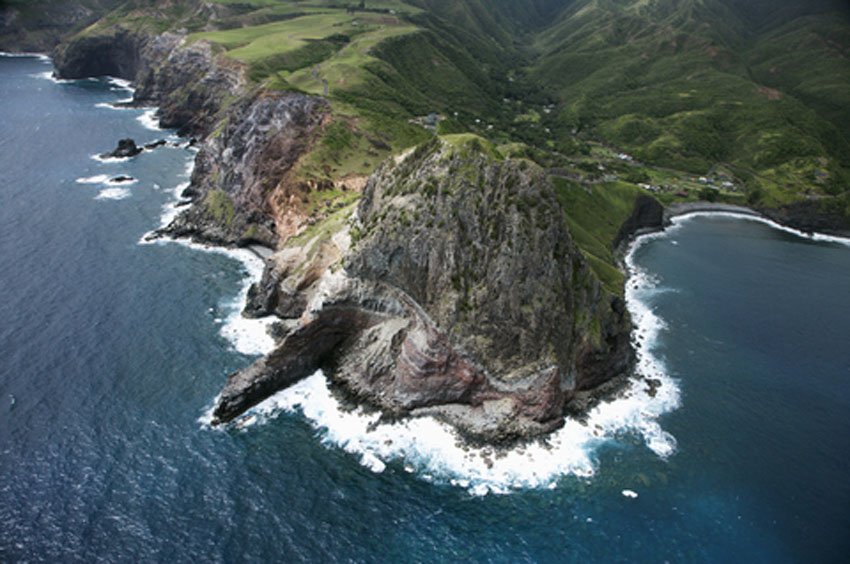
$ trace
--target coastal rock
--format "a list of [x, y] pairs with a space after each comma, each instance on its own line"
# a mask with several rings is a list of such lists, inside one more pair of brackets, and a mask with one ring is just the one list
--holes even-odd
[[141, 49], [147, 39], [146, 35], [121, 28], [115, 28], [106, 33], [83, 34], [61, 45], [54, 51], [53, 55], [57, 76], [64, 79], [75, 79], [104, 76], [110, 76], [134, 81], [142, 61]]
[[623, 243], [628, 241], [639, 232], [646, 229], [656, 230], [664, 227], [664, 207], [654, 198], [646, 194], [642, 194], [636, 197], [631, 216], [621, 225], [612, 245], [616, 248]]
[[160, 233], [178, 237], [189, 237], [202, 241], [228, 245], [258, 244], [274, 248], [278, 240], [274, 212], [269, 203], [269, 198], [308, 146], [329, 111], [327, 104], [323, 99], [296, 93], [278, 92], [257, 92], [234, 103], [229, 107], [219, 129], [205, 140], [196, 158], [190, 189], [183, 194], [193, 199], [194, 205]]
[[138, 105], [154, 105], [159, 108], [158, 113], [161, 127], [175, 129], [183, 136], [204, 137], [213, 131], [222, 117], [221, 111], [228, 101], [245, 94], [247, 89], [243, 65], [226, 57], [216, 55], [211, 46], [203, 41], [187, 42], [183, 35], [168, 33], [145, 39], [140, 55], [144, 63], [137, 70], [133, 79], [136, 87], [134, 103]]
[[200, 147], [190, 185], [182, 195], [194, 203], [158, 234], [189, 238], [206, 243], [229, 245], [257, 244], [274, 249], [279, 237], [271, 194], [280, 188], [287, 173], [312, 141], [315, 132], [329, 114], [327, 103], [321, 99], [301, 94], [258, 90], [248, 92], [243, 64], [216, 53], [208, 43], [201, 41], [188, 42], [183, 35], [172, 33], [153, 35], [117, 26], [74, 37], [56, 50], [55, 62], [59, 76], [70, 78], [106, 74], [135, 81], [134, 106], [158, 106], [157, 115], [161, 127], [176, 128], [180, 134], [193, 136], [190, 145]]
[[850, 216], [847, 212], [849, 198], [826, 197], [819, 199], [800, 201], [773, 208], [759, 208], [759, 211], [772, 220], [807, 233], [817, 232], [831, 234], [845, 237], [850, 236]]
[[101, 155], [102, 158], [126, 158], [133, 157], [143, 152], [142, 148], [137, 146], [134, 140], [129, 138], [119, 140], [117, 148], [110, 152]]
[[[432, 415], [450, 423], [469, 439], [490, 442], [514, 441], [542, 434], [560, 426], [572, 400], [630, 372], [635, 357], [629, 341], [630, 321], [622, 300], [604, 291], [571, 239], [561, 207], [544, 172], [528, 162], [498, 161], [474, 145], [460, 148], [435, 140], [401, 159], [387, 161], [368, 181], [357, 214], [352, 245], [337, 268], [326, 269], [317, 280], [307, 276], [293, 294], [310, 302], [303, 311], [294, 306], [286, 315], [299, 318], [298, 327], [283, 338], [275, 352], [251, 367], [230, 376], [213, 415], [216, 423], [229, 421], [274, 392], [321, 368], [346, 394], [391, 416]], [[280, 313], [281, 280], [292, 275], [282, 263], [272, 262], [248, 302], [253, 314]]]
[[136, 89], [132, 106], [158, 106], [157, 114], [161, 127], [177, 129], [181, 135], [206, 136], [220, 118], [219, 113], [226, 101], [244, 93], [246, 86], [243, 67], [240, 63], [216, 55], [209, 44], [202, 41], [187, 43], [184, 35], [174, 33], [152, 34], [117, 26], [75, 36], [54, 51], [54, 63], [58, 77], [71, 79], [95, 76], [111, 76], [133, 81]]
[[162, 139], [156, 141], [148, 143], [144, 145], [144, 149], [149, 150], [153, 150], [166, 145], [169, 143], [166, 140]]

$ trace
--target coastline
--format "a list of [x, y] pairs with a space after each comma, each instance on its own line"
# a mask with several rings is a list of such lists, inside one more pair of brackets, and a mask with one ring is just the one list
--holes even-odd
[[[640, 291], [652, 288], [653, 281], [632, 263], [627, 280], [627, 307], [636, 320], [631, 335], [639, 357], [638, 368], [618, 398], [602, 401], [589, 412], [586, 423], [569, 419], [561, 430], [556, 431], [538, 443], [522, 445], [503, 453], [494, 447], [476, 449], [457, 444], [455, 435], [449, 427], [429, 418], [413, 419], [396, 423], [382, 423], [371, 414], [357, 410], [349, 412], [331, 394], [323, 375], [314, 373], [303, 386], [297, 385], [270, 398], [271, 404], [257, 408], [259, 413], [270, 407], [269, 413], [300, 410], [317, 429], [324, 429], [324, 440], [359, 456], [362, 464], [379, 473], [389, 461], [415, 459], [421, 463], [419, 474], [425, 479], [444, 480], [469, 489], [471, 493], [504, 492], [519, 488], [555, 487], [558, 480], [565, 475], [588, 477], [595, 473], [594, 452], [601, 444], [616, 440], [616, 433], [630, 430], [643, 437], [643, 442], [659, 456], [665, 457], [675, 452], [675, 439], [660, 427], [657, 418], [679, 406], [679, 394], [675, 381], [663, 382], [660, 389], [644, 389], [649, 378], [664, 379], [669, 378], [659, 360], [651, 356], [651, 345], [664, 325], [641, 300]], [[242, 292], [236, 297], [237, 307], [235, 314], [240, 319], [247, 289], [262, 274], [262, 266], [256, 271], [257, 260], [246, 250], [195, 242], [189, 239], [161, 236], [154, 242], [182, 244], [194, 249], [223, 254], [239, 260], [249, 272]], [[747, 208], [706, 203], [677, 210], [668, 219], [702, 213], [740, 214], [759, 218], [759, 213]], [[625, 260], [629, 263], [635, 250], [648, 240], [646, 233], [635, 235], [627, 246]], [[180, 200], [177, 192], [171, 208]], [[257, 339], [253, 333], [248, 340]]]
[[[184, 175], [186, 180], [177, 184], [173, 190], [173, 198], [164, 204], [159, 226], [152, 229], [143, 235], [139, 241], [140, 245], [175, 243], [197, 251], [224, 255], [240, 263], [245, 272], [239, 291], [232, 299], [225, 298], [230, 315], [221, 321], [220, 333], [231, 345], [236, 352], [251, 356], [267, 355], [274, 347], [274, 341], [268, 330], [275, 319], [249, 319], [241, 315], [250, 286], [261, 279], [267, 251], [255, 245], [244, 248], [233, 248], [194, 241], [188, 238], [177, 238], [157, 232], [169, 224], [183, 210], [181, 194], [188, 185], [196, 162], [197, 150], [193, 150], [194, 155], [188, 162]], [[156, 114], [158, 107], [115, 106], [111, 104], [110, 109], [139, 111], [143, 110], [142, 114], [134, 118], [144, 127], [154, 131], [168, 132], [178, 138], [183, 138], [172, 130], [161, 128]], [[132, 82], [121, 78], [107, 76], [102, 78], [115, 90], [129, 93], [132, 98], [136, 92]], [[28, 53], [16, 54], [0, 52], [0, 56], [14, 58], [36, 58], [53, 66], [53, 60], [49, 55], [40, 53]], [[89, 178], [77, 179], [77, 183], [84, 184], [96, 183], [110, 186], [108, 174]], [[117, 191], [124, 189], [119, 187], [101, 194], [98, 199], [123, 199], [128, 193]], [[59, 84], [91, 79], [57, 79], [51, 71], [49, 78], [52, 82]], [[92, 159], [102, 162], [121, 162], [129, 159], [104, 159], [95, 154]]]
[[[667, 459], [677, 451], [677, 440], [661, 426], [660, 418], [681, 406], [679, 383], [668, 372], [663, 359], [655, 354], [654, 348], [666, 324], [653, 311], [648, 299], [657, 291], [657, 280], [632, 262], [634, 252], [655, 237], [667, 236], [663, 231], [650, 236], [638, 238], [630, 244], [626, 260], [629, 266], [625, 305], [634, 319], [631, 337], [637, 356], [636, 369], [618, 392], [597, 400], [582, 418], [565, 417], [563, 426], [548, 435], [507, 447], [472, 444], [464, 440], [454, 428], [431, 416], [410, 417], [398, 420], [385, 420], [379, 411], [362, 406], [352, 407], [337, 396], [331, 383], [321, 370], [264, 400], [227, 426], [233, 432], [246, 432], [252, 427], [272, 421], [283, 414], [297, 414], [305, 418], [326, 446], [340, 449], [357, 458], [361, 465], [375, 473], [384, 472], [388, 465], [401, 465], [403, 470], [427, 482], [461, 487], [473, 496], [504, 494], [531, 489], [555, 489], [564, 478], [590, 479], [600, 470], [597, 455], [600, 447], [618, 443], [624, 433], [635, 437], [660, 459]], [[211, 409], [198, 420], [202, 425], [209, 428]]]
[[725, 204], [705, 202], [674, 204], [665, 208], [665, 224], [661, 229], [676, 224], [678, 220], [683, 218], [713, 215], [720, 215], [758, 222], [768, 225], [774, 228], [809, 240], [823, 242], [831, 242], [850, 246], [850, 233], [837, 232], [839, 233], [807, 232], [782, 223], [757, 210], [748, 207]]
[[615, 256], [621, 270], [628, 276], [626, 258], [640, 238], [664, 231], [687, 218], [711, 215], [723, 215], [751, 221], [757, 221], [777, 229], [812, 241], [831, 242], [850, 246], [850, 233], [846, 232], [827, 233], [814, 231], [808, 232], [782, 223], [755, 209], [737, 205], [699, 201], [675, 203], [664, 207], [662, 223], [657, 226], [640, 228], [631, 233], [615, 250]]

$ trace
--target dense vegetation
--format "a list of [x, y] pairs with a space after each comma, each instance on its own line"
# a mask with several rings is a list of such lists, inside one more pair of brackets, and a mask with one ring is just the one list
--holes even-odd
[[[439, 134], [472, 133], [489, 139], [503, 156], [532, 159], [555, 174], [576, 239], [597, 264], [599, 275], [612, 282], [609, 230], [592, 226], [621, 216], [636, 194], [649, 189], [662, 201], [700, 198], [771, 207], [812, 200], [850, 216], [850, 7], [844, 0], [396, 0], [184, 0], [132, 0], [123, 2], [87, 0], [84, 4], [104, 9], [121, 4], [104, 19], [82, 33], [95, 33], [104, 26], [188, 30], [190, 41], [210, 41], [223, 55], [247, 64], [250, 79], [269, 88], [295, 90], [326, 96], [332, 103], [335, 118], [311, 153], [297, 165], [303, 179], [330, 180], [370, 173], [384, 157]], [[12, 1], [29, 15], [35, 3]]]

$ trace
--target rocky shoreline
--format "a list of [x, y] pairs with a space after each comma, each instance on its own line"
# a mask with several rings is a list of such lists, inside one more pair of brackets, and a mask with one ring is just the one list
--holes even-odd
[[447, 422], [472, 441], [503, 444], [546, 434], [562, 425], [566, 411], [580, 412], [594, 391], [618, 376], [630, 376], [634, 360], [628, 316], [621, 298], [605, 294], [572, 242], [552, 190], [542, 170], [511, 162], [499, 163], [474, 150], [460, 151], [438, 140], [385, 164], [368, 180], [353, 226], [325, 242], [326, 248], [318, 257], [342, 257], [336, 270], [319, 258], [304, 269], [298, 260], [271, 265], [251, 293], [248, 309], [253, 316], [273, 313], [292, 322], [275, 352], [246, 369], [231, 375], [214, 412], [214, 423], [228, 422], [274, 392], [321, 369], [348, 396], [381, 410], [387, 417], [432, 416]]
[[[106, 34], [78, 37], [61, 45], [54, 54], [58, 77], [77, 78], [107, 74], [135, 82], [134, 105], [157, 105], [161, 125], [200, 139], [191, 185], [183, 194], [192, 204], [156, 235], [191, 239], [209, 245], [273, 248], [262, 278], [250, 290], [245, 316], [277, 316], [276, 350], [249, 367], [230, 375], [214, 411], [214, 423], [227, 423], [277, 391], [321, 369], [345, 396], [380, 410], [387, 418], [433, 416], [450, 424], [471, 442], [505, 445], [542, 436], [563, 425], [565, 416], [580, 417], [596, 402], [617, 393], [633, 375], [635, 359], [631, 320], [622, 298], [605, 291], [573, 242], [545, 172], [525, 161], [493, 161], [480, 146], [454, 147], [436, 140], [383, 164], [369, 179], [356, 209], [341, 210], [339, 220], [296, 245], [289, 239], [305, 227], [293, 204], [310, 188], [290, 183], [289, 173], [327, 121], [330, 111], [326, 101], [318, 97], [252, 88], [239, 64], [216, 55], [209, 45], [169, 33], [152, 37], [117, 28]], [[759, 212], [720, 204], [686, 204], [664, 209], [652, 196], [639, 196], [629, 219], [621, 226], [614, 245], [623, 251], [640, 234], [664, 228], [673, 216], [701, 211]]]
[[[560, 209], [542, 171], [497, 164], [477, 149], [459, 152], [438, 141], [383, 166], [367, 183], [353, 230], [345, 218], [329, 233], [298, 245], [279, 246], [292, 233], [283, 228], [288, 201], [299, 196], [285, 181], [288, 173], [330, 112], [322, 98], [249, 89], [238, 66], [220, 60], [203, 43], [188, 45], [172, 34], [146, 38], [118, 28], [107, 37], [80, 37], [59, 47], [55, 61], [59, 77], [68, 78], [107, 73], [135, 82], [134, 104], [157, 105], [161, 125], [199, 138], [199, 152], [189, 188], [182, 194], [193, 203], [155, 236], [183, 237], [207, 244], [278, 249], [267, 261], [263, 279], [251, 289], [245, 314], [253, 317], [278, 316], [276, 350], [253, 365], [230, 376], [215, 410], [215, 422], [228, 422], [278, 390], [322, 368], [343, 393], [392, 417], [431, 415], [451, 424], [467, 439], [488, 443], [506, 443], [546, 434], [562, 425], [565, 412], [580, 413], [603, 383], [625, 381], [634, 363], [628, 314], [621, 299], [602, 290], [566, 230]], [[488, 206], [480, 191], [490, 186], [502, 206]], [[207, 91], [186, 90], [179, 76], [190, 76]], [[430, 199], [415, 192], [427, 181]], [[461, 170], [467, 177], [463, 183], [455, 182]], [[473, 212], [461, 222], [457, 212]]]

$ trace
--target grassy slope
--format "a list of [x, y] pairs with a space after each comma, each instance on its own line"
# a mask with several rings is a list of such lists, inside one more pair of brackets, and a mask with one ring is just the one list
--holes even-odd
[[850, 116], [844, 103], [849, 67], [844, 50], [850, 47], [850, 22], [832, 13], [797, 18], [777, 29], [750, 34], [748, 21], [721, 1], [616, 2], [599, 0], [577, 2], [559, 23], [539, 36], [537, 46], [543, 54], [534, 66], [534, 78], [556, 90], [563, 103], [561, 118], [566, 126], [582, 129], [634, 153], [638, 158], [656, 164], [703, 174], [718, 163], [731, 163], [751, 186], [755, 201], [770, 205], [792, 201], [804, 193], [831, 194], [845, 190], [850, 148]]
[[618, 181], [595, 185], [588, 188], [561, 178], [553, 179], [559, 198], [566, 212], [569, 228], [575, 242], [583, 252], [592, 268], [608, 290], [616, 294], [622, 293], [624, 274], [614, 266], [616, 262], [611, 245], [621, 226], [631, 214], [636, 197], [641, 193], [640, 189], [629, 183]]
[[[559, 172], [555, 181], [573, 233], [601, 280], [614, 292], [623, 282], [615, 267], [610, 244], [644, 182], [663, 188], [655, 194], [663, 201], [709, 197], [723, 201], [776, 205], [804, 198], [846, 193], [850, 155], [850, 67], [847, 62], [850, 23], [836, 0], [814, 0], [802, 7], [797, 0], [410, 0], [366, 1], [366, 11], [348, 12], [344, 4], [329, 0], [215, 0], [221, 10], [212, 22], [198, 17], [195, 11], [163, 1], [157, 10], [118, 10], [105, 23], [121, 21], [158, 30], [169, 25], [197, 31], [190, 38], [215, 43], [226, 56], [245, 62], [251, 79], [268, 87], [329, 95], [335, 116], [312, 151], [296, 167], [298, 179], [326, 181], [370, 173], [384, 157], [431, 138], [434, 134], [411, 120], [435, 111], [441, 114], [440, 133], [476, 134], [488, 138], [502, 155], [530, 158]], [[696, 180], [710, 171], [735, 182], [731, 189], [708, 190]], [[336, 188], [311, 193], [310, 210], [339, 197]], [[616, 156], [622, 149], [635, 155], [643, 164], [625, 163]]]
[[[381, 146], [398, 150], [428, 138], [428, 133], [408, 123], [409, 118], [439, 111], [446, 118], [439, 129], [444, 132], [472, 132], [513, 148], [518, 140], [526, 146], [517, 153], [554, 167], [586, 166], [589, 158], [576, 155], [587, 135], [626, 150], [650, 165], [643, 170], [649, 182], [672, 186], [661, 198], [669, 201], [674, 193], [700, 194], [700, 186], [675, 169], [701, 176], [720, 166], [737, 182], [738, 193], [710, 193], [710, 197], [746, 204], [740, 188], [745, 185], [751, 203], [777, 205], [797, 200], [801, 194], [825, 195], [841, 191], [849, 151], [844, 134], [834, 124], [845, 118], [840, 79], [846, 70], [841, 33], [848, 27], [817, 15], [784, 12], [763, 30], [753, 33], [753, 21], [765, 22], [764, 7], [735, 5], [734, 0], [637, 1], [605, 0], [498, 2], [490, 0], [413, 0], [392, 26], [379, 14], [359, 14], [358, 30], [351, 27], [351, 16], [319, 2], [299, 3], [299, 9], [323, 12], [279, 23], [205, 36], [231, 49], [228, 54], [254, 65], [282, 59], [280, 51], [305, 56], [302, 68], [266, 69], [256, 75], [271, 78], [270, 85], [322, 94], [326, 84], [340, 120], [300, 170], [308, 177], [328, 177], [369, 172], [386, 153]], [[605, 183], [588, 183], [566, 208], [574, 230], [588, 232], [592, 222], [619, 222], [638, 188], [620, 171]], [[600, 244], [610, 249], [615, 230], [577, 237], [602, 278], [616, 285], [610, 252], [600, 252]], [[351, 41], [328, 48], [329, 55], [316, 66], [310, 54], [327, 55], [315, 44], [335, 33], [347, 35]], [[613, 163], [593, 152], [590, 162]], [[542, 112], [550, 102], [559, 102], [554, 112]], [[829, 40], [812, 40], [813, 30]], [[787, 73], [774, 71], [780, 61]], [[774, 2], [770, 9], [783, 12]]]

